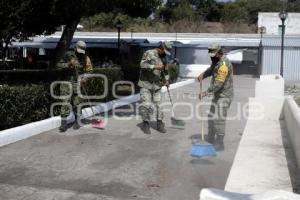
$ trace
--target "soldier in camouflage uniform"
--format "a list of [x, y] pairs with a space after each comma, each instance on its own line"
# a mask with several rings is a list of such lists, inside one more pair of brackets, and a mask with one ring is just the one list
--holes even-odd
[[146, 134], [151, 134], [149, 123], [151, 116], [154, 113], [153, 104], [156, 110], [157, 130], [162, 133], [166, 133], [165, 126], [163, 122], [163, 114], [162, 109], [160, 105], [162, 96], [161, 89], [163, 85], [169, 86], [169, 78], [166, 59], [166, 55], [170, 55], [170, 51], [172, 47], [170, 42], [161, 42], [159, 47], [145, 52], [140, 63], [141, 70], [138, 84], [141, 89], [140, 91], [141, 99], [140, 112], [143, 122], [141, 129]]
[[212, 76], [211, 82], [209, 87], [206, 91], [201, 94], [200, 98], [201, 98], [211, 93], [213, 94], [212, 104], [210, 108], [210, 111], [208, 123], [208, 136], [207, 141], [215, 145], [216, 150], [224, 150], [224, 145], [223, 141], [225, 134], [225, 124], [227, 113], [233, 98], [233, 70], [232, 65], [226, 56], [224, 55], [220, 45], [215, 43], [215, 44], [210, 45], [208, 49], [212, 62], [211, 66], [204, 72], [198, 76], [198, 80], [201, 81], [207, 77]]
[[[71, 92], [67, 84], [60, 84], [60, 95], [63, 96], [68, 95], [72, 93], [70, 98], [65, 98], [63, 101], [64, 105], [61, 106], [61, 115], [62, 119], [60, 129], [61, 133], [67, 130], [67, 121], [66, 119], [69, 115], [71, 111], [69, 106], [70, 104], [75, 117], [75, 121], [73, 125], [74, 130], [80, 128], [78, 121], [80, 119], [81, 111], [78, 107], [83, 100], [78, 96], [78, 92], [77, 87], [79, 83], [81, 87], [84, 83], [84, 74], [92, 71], [93, 69], [91, 61], [89, 57], [85, 53], [86, 47], [86, 43], [83, 41], [78, 41], [75, 46], [74, 51], [68, 51], [63, 58], [63, 59], [58, 62], [57, 67], [58, 69], [67, 70], [67, 81], [71, 82], [72, 87]], [[83, 93], [84, 95], [84, 90]]]

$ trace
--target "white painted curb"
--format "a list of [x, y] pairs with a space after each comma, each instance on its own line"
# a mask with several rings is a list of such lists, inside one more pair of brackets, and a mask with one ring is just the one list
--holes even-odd
[[[56, 116], [58, 117], [53, 117], [43, 120], [31, 123], [25, 125], [4, 130], [0, 132], [0, 147], [35, 135], [57, 128], [61, 125], [61, 116]], [[98, 113], [106, 112], [114, 108], [120, 107], [126, 105], [136, 102], [140, 100], [140, 94], [136, 94], [134, 95], [128, 96], [120, 99], [111, 101], [106, 103], [99, 104], [93, 107], [95, 114], [100, 114]], [[189, 80], [183, 81], [176, 83], [170, 85], [170, 90], [171, 90], [191, 84], [195, 82], [195, 79], [191, 79]], [[82, 114], [84, 118], [89, 117], [93, 115], [93, 113], [90, 106], [90, 108], [86, 108], [82, 110]], [[162, 93], [167, 91], [166, 87], [162, 87]]]
[[52, 129], [56, 127], [60, 126], [61, 121], [61, 117], [54, 117], [36, 122], [31, 123], [21, 126], [1, 131], [0, 134], [0, 147], [26, 138], [33, 136]]
[[290, 143], [291, 143], [296, 159], [298, 166], [300, 166], [300, 118], [300, 109], [299, 107], [292, 96], [286, 96], [283, 109], [283, 115], [286, 125]]
[[200, 195], [200, 200], [300, 200], [300, 195], [294, 194], [294, 193], [281, 190], [272, 190], [259, 194], [242, 194], [238, 193], [228, 192], [222, 190], [211, 188], [205, 188], [201, 190]]

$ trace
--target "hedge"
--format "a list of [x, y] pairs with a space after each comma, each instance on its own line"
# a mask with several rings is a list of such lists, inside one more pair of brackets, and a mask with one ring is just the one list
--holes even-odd
[[14, 86], [2, 85], [0, 88], [0, 123], [0, 130], [29, 123], [35, 121], [48, 118], [50, 115], [50, 106], [53, 101], [50, 95], [49, 89], [46, 85]]
[[[6, 85], [0, 85], [0, 130], [22, 125], [28, 123], [45, 119], [50, 117], [50, 108], [52, 103], [60, 101], [52, 98], [50, 94], [50, 86], [51, 80], [55, 80], [55, 76], [63, 74], [52, 70], [50, 74], [42, 71], [43, 72], [38, 72], [30, 73], [26, 72], [22, 74], [21, 72], [15, 73], [8, 73], [3, 76], [10, 82], [15, 79], [17, 79], [21, 85], [16, 85], [15, 81], [13, 85], [4, 84]], [[93, 73], [98, 74], [102, 74], [106, 76], [108, 80], [108, 94], [105, 98], [100, 100], [103, 102], [113, 100], [112, 91], [112, 86], [115, 81], [124, 80], [124, 74], [120, 67], [113, 67], [111, 68], [95, 68]], [[104, 92], [103, 83], [103, 79], [97, 78], [89, 78], [85, 84], [89, 95], [100, 95]], [[175, 82], [179, 72], [179, 65], [170, 65], [169, 70], [171, 82]], [[139, 68], [132, 67], [131, 69], [124, 72], [130, 72], [130, 70], [136, 71], [135, 74], [131, 73], [133, 81], [136, 83], [138, 79]], [[33, 82], [39, 82], [36, 84], [28, 83], [30, 80], [30, 76], [34, 78]], [[58, 107], [54, 114], [60, 115]], [[125, 74], [125, 80], [128, 80], [129, 74]], [[45, 77], [49, 78], [41, 82]], [[21, 84], [27, 83], [25, 86]], [[56, 87], [56, 93], [58, 90]]]
[[[122, 68], [124, 74], [124, 78], [129, 81], [133, 82], [136, 86], [137, 85], [139, 78], [140, 71], [140, 67], [137, 65], [131, 65], [127, 64], [129, 65], [123, 65]], [[174, 83], [176, 82], [179, 75], [179, 65], [175, 64], [169, 64], [168, 67], [168, 69], [170, 77], [170, 83]]]
[[[51, 97], [50, 92], [50, 83], [42, 83], [38, 84], [16, 85], [13, 86], [9, 85], [0, 85], [0, 130], [9, 128], [48, 118], [50, 117], [50, 108], [52, 103], [60, 101]], [[95, 69], [93, 73], [104, 74], [108, 79], [108, 96], [99, 101], [108, 101], [112, 99], [112, 95], [111, 91], [112, 86], [115, 81], [123, 80], [123, 74], [120, 68], [114, 67], [115, 68], [99, 69]], [[89, 94], [101, 94], [103, 90], [103, 80], [98, 78], [91, 78], [86, 84]], [[59, 115], [59, 109], [55, 110], [55, 114]]]
[[179, 74], [179, 70], [180, 66], [176, 64], [169, 64], [168, 66], [168, 70], [170, 78], [170, 83], [175, 83], [177, 81]]

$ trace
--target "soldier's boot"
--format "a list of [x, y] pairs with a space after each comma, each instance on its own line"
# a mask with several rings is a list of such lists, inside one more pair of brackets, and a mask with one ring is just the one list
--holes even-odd
[[217, 135], [217, 136], [214, 146], [217, 151], [224, 151], [224, 148], [225, 150], [223, 139], [224, 141], [224, 135]]
[[146, 134], [151, 134], [150, 127], [150, 125], [148, 121], [143, 121], [141, 128], [142, 131]]
[[75, 115], [76, 117], [75, 116], [75, 121], [73, 125], [73, 129], [76, 130], [77, 130], [81, 127], [78, 121], [80, 119], [79, 116]]
[[64, 132], [68, 129], [67, 120], [61, 120], [61, 126], [59, 128], [60, 132]]
[[157, 123], [157, 130], [162, 133], [166, 133], [168, 131], [166, 131], [164, 123], [160, 120], [158, 120]]
[[206, 138], [205, 139], [208, 143], [213, 144], [215, 143], [215, 135], [213, 134], [208, 134]]

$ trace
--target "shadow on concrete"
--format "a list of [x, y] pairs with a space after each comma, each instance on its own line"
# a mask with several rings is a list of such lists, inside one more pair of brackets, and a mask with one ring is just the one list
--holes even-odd
[[191, 164], [206, 165], [211, 165], [216, 164], [210, 160], [203, 158], [195, 158], [190, 161]]
[[[300, 194], [300, 175], [299, 166], [297, 166], [297, 163], [295, 155], [293, 151], [292, 145], [289, 138], [286, 125], [284, 121], [285, 120], [280, 120], [280, 124], [282, 136], [283, 145], [285, 152], [288, 168], [291, 180], [293, 191], [295, 193]], [[281, 116], [283, 115], [282, 113]]]

